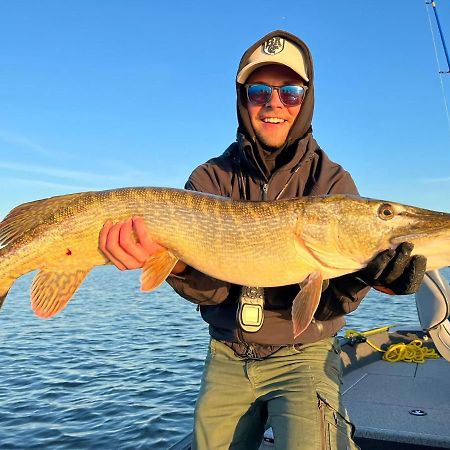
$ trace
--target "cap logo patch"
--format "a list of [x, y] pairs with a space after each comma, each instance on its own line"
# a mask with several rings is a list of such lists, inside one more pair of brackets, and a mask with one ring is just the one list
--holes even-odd
[[279, 37], [273, 37], [263, 43], [263, 52], [270, 55], [274, 55], [280, 53], [284, 48], [284, 44], [285, 40], [283, 38]]

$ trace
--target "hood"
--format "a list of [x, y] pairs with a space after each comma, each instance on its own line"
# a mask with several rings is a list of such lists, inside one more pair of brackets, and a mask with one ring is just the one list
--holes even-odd
[[[311, 132], [312, 128], [311, 126], [314, 106], [314, 77], [312, 57], [309, 49], [303, 41], [289, 32], [281, 30], [277, 30], [269, 33], [260, 39], [250, 47], [244, 54], [241, 59], [237, 73], [239, 74], [243, 68], [249, 64], [249, 58], [257, 48], [273, 37], [280, 37], [295, 43], [301, 50], [303, 54], [304, 62], [309, 81], [307, 83], [308, 88], [305, 95], [300, 113], [297, 118], [292, 127], [287, 138], [285, 148], [290, 147]], [[255, 135], [246, 106], [246, 101], [245, 92], [241, 84], [236, 81], [237, 101], [238, 131], [238, 136], [242, 135], [257, 149], [261, 152], [261, 145]]]

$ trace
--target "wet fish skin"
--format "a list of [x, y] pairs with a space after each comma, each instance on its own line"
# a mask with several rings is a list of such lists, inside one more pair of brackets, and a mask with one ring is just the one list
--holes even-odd
[[39, 317], [48, 318], [62, 310], [92, 267], [110, 263], [98, 249], [98, 235], [108, 218], [116, 222], [134, 216], [141, 216], [148, 226], [153, 239], [168, 249], [149, 259], [143, 267], [141, 286], [143, 290], [154, 290], [165, 280], [178, 260], [216, 278], [237, 284], [268, 287], [305, 282], [301, 294], [293, 305], [294, 336], [300, 334], [310, 323], [320, 298], [322, 281], [359, 270], [379, 252], [407, 241], [415, 244], [414, 253], [428, 256], [427, 270], [431, 270], [450, 265], [450, 214], [422, 209], [397, 203], [343, 195], [312, 197], [264, 202], [233, 201], [223, 197], [170, 188], [123, 188], [114, 190], [71, 194], [23, 204], [12, 210], [0, 224], [0, 306], [16, 278], [33, 270], [40, 270], [33, 280], [31, 292], [32, 308]]

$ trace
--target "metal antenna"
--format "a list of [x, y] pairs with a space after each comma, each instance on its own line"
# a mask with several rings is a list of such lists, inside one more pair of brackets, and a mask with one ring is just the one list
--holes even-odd
[[426, 7], [434, 48], [437, 64], [439, 75], [442, 94], [445, 108], [448, 126], [450, 132], [450, 115], [448, 106], [446, 96], [443, 79], [443, 74], [450, 74], [450, 65], [448, 53], [445, 41], [437, 12], [436, 5], [436, 1], [425, 1], [426, 5], [431, 5], [433, 10], [440, 36], [446, 59], [448, 71], [444, 71], [440, 70], [440, 66], [437, 48], [429, 11], [429, 8]]
[[436, 2], [434, 1], [427, 1], [426, 4], [428, 4], [432, 6], [432, 10], [433, 10], [436, 21], [436, 22], [441, 40], [447, 63], [447, 66], [448, 70], [446, 71], [441, 71], [438, 73], [450, 73], [450, 63], [447, 48], [443, 34], [439, 18], [437, 11]]

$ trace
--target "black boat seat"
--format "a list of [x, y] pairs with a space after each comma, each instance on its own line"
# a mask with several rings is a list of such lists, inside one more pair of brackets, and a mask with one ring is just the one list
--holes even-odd
[[415, 295], [417, 308], [419, 319], [422, 329], [430, 335], [438, 351], [446, 360], [450, 361], [450, 323], [449, 319], [450, 313], [450, 286], [447, 280], [441, 274], [438, 270], [435, 270], [426, 272], [423, 282], [417, 293]]

